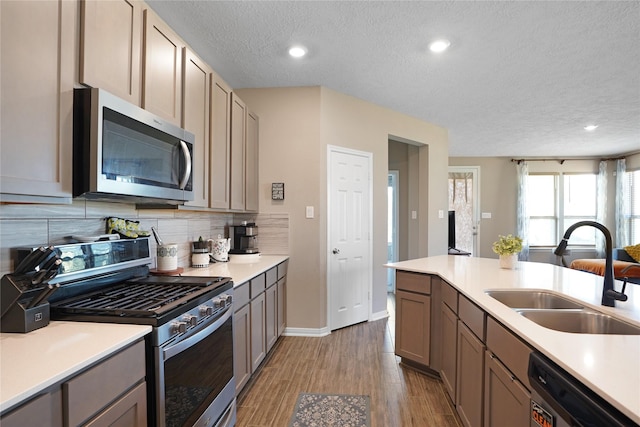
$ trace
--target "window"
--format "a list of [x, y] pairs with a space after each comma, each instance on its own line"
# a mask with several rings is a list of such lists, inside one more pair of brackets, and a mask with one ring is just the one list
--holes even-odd
[[[529, 228], [529, 246], [556, 246], [560, 241], [566, 229], [577, 222], [587, 220], [596, 220], [597, 214], [597, 174], [531, 174], [528, 178], [528, 195], [527, 208], [530, 219]], [[581, 227], [571, 235], [571, 245], [595, 245], [596, 232], [594, 228]]]
[[640, 243], [640, 170], [629, 172], [626, 173], [626, 178], [623, 193], [624, 191], [623, 197], [625, 197], [628, 202], [629, 216], [626, 218], [628, 227], [628, 242], [622, 244], [621, 246], [628, 245], [632, 245]]

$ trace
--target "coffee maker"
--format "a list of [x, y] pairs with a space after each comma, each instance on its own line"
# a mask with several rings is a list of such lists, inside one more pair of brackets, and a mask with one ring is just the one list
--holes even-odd
[[229, 252], [231, 254], [258, 254], [259, 252], [257, 245], [258, 227], [253, 223], [248, 223], [247, 221], [243, 221], [241, 225], [233, 226], [229, 226], [229, 236], [231, 239], [231, 246]]

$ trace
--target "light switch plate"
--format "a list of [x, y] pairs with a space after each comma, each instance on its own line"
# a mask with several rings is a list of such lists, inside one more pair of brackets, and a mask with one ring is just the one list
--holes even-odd
[[314, 207], [312, 206], [307, 206], [306, 209], [306, 218], [310, 219], [314, 218]]
[[413, 210], [415, 211], [411, 211], [411, 219], [415, 219], [413, 220], [417, 219], [417, 211]]
[[491, 212], [482, 212], [481, 215], [482, 219], [491, 219], [492, 217], [492, 216]]

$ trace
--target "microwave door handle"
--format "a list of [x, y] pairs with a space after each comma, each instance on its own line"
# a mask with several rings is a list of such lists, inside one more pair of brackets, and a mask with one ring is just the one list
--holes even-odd
[[189, 178], [191, 174], [191, 170], [192, 166], [190, 153], [187, 145], [184, 141], [180, 140], [180, 143], [185, 160], [186, 165], [185, 172], [179, 186], [181, 190], [184, 190], [188, 182]]

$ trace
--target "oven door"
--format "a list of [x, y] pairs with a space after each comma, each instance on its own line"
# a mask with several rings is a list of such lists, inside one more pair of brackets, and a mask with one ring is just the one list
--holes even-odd
[[233, 375], [233, 346], [232, 311], [230, 306], [223, 314], [206, 323], [182, 340], [154, 348], [156, 376], [156, 414], [157, 426], [162, 427], [195, 426], [201, 427], [220, 426], [233, 426], [235, 422], [235, 383]]

